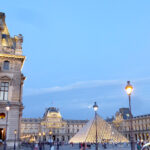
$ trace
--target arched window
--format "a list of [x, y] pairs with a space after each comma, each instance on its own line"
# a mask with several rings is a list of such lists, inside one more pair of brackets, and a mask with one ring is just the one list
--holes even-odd
[[4, 61], [3, 68], [5, 70], [9, 70], [9, 63], [10, 65], [9, 61]]
[[5, 117], [5, 113], [0, 113], [0, 119], [4, 119]]

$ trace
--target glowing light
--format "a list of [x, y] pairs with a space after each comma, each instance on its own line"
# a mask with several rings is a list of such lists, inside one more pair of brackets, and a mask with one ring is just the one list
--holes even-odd
[[98, 133], [97, 131], [98, 142], [100, 142], [104, 140], [104, 139], [109, 141], [107, 142], [113, 141], [117, 143], [120, 142], [120, 143], [129, 142], [127, 138], [126, 138], [120, 133], [115, 129], [112, 127], [110, 127], [110, 125], [98, 115], [97, 114], [97, 118], [94, 117], [94, 118], [87, 123], [84, 127], [80, 129], [78, 133], [73, 136], [70, 140], [69, 143], [78, 143], [83, 142], [90, 143], [94, 143], [96, 142], [95, 137], [95, 127], [96, 129], [95, 122], [96, 120], [94, 119], [97, 119], [97, 123], [98, 127], [97, 125]]
[[17, 130], [14, 130], [14, 134], [16, 135], [17, 134]]
[[51, 132], [50, 130], [49, 135], [52, 135], [52, 131]]
[[131, 84], [130, 85], [130, 81], [127, 81], [127, 87], [126, 85], [125, 89], [128, 95], [132, 95], [131, 94], [133, 90], [133, 88]]
[[41, 136], [41, 133], [39, 131], [39, 136]]
[[93, 106], [94, 111], [97, 111], [98, 109], [98, 104], [97, 106], [96, 101]]

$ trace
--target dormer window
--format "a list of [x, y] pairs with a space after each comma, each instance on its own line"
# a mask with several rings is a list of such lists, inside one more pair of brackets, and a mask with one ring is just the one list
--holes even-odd
[[3, 70], [9, 70], [9, 63], [10, 65], [9, 61], [4, 61], [3, 68]]

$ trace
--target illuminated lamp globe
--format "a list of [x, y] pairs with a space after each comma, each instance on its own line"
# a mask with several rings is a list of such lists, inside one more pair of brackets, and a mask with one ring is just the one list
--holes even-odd
[[45, 136], [45, 132], [43, 132], [44, 137]]
[[6, 111], [9, 111], [10, 109], [10, 105], [8, 101], [6, 108]]
[[133, 88], [131, 84], [130, 85], [130, 81], [127, 81], [127, 87], [126, 85], [125, 89], [128, 95], [132, 95], [131, 94], [133, 90]]
[[14, 130], [14, 134], [16, 135], [17, 134], [17, 130]]
[[41, 133], [39, 131], [39, 136], [41, 136]]
[[49, 135], [52, 135], [52, 131], [49, 131]]
[[93, 108], [95, 112], [98, 110], [98, 104], [97, 106], [96, 102], [94, 102]]

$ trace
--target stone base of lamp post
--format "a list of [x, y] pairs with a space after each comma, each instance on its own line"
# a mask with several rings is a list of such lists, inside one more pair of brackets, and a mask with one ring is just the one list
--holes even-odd
[[[9, 140], [5, 141], [7, 142], [7, 147], [10, 148], [14, 148], [14, 140]], [[20, 145], [20, 141], [18, 140], [16, 140], [15, 144], [16, 148]]]
[[135, 138], [131, 137], [131, 150], [135, 150], [135, 144], [134, 139]]

